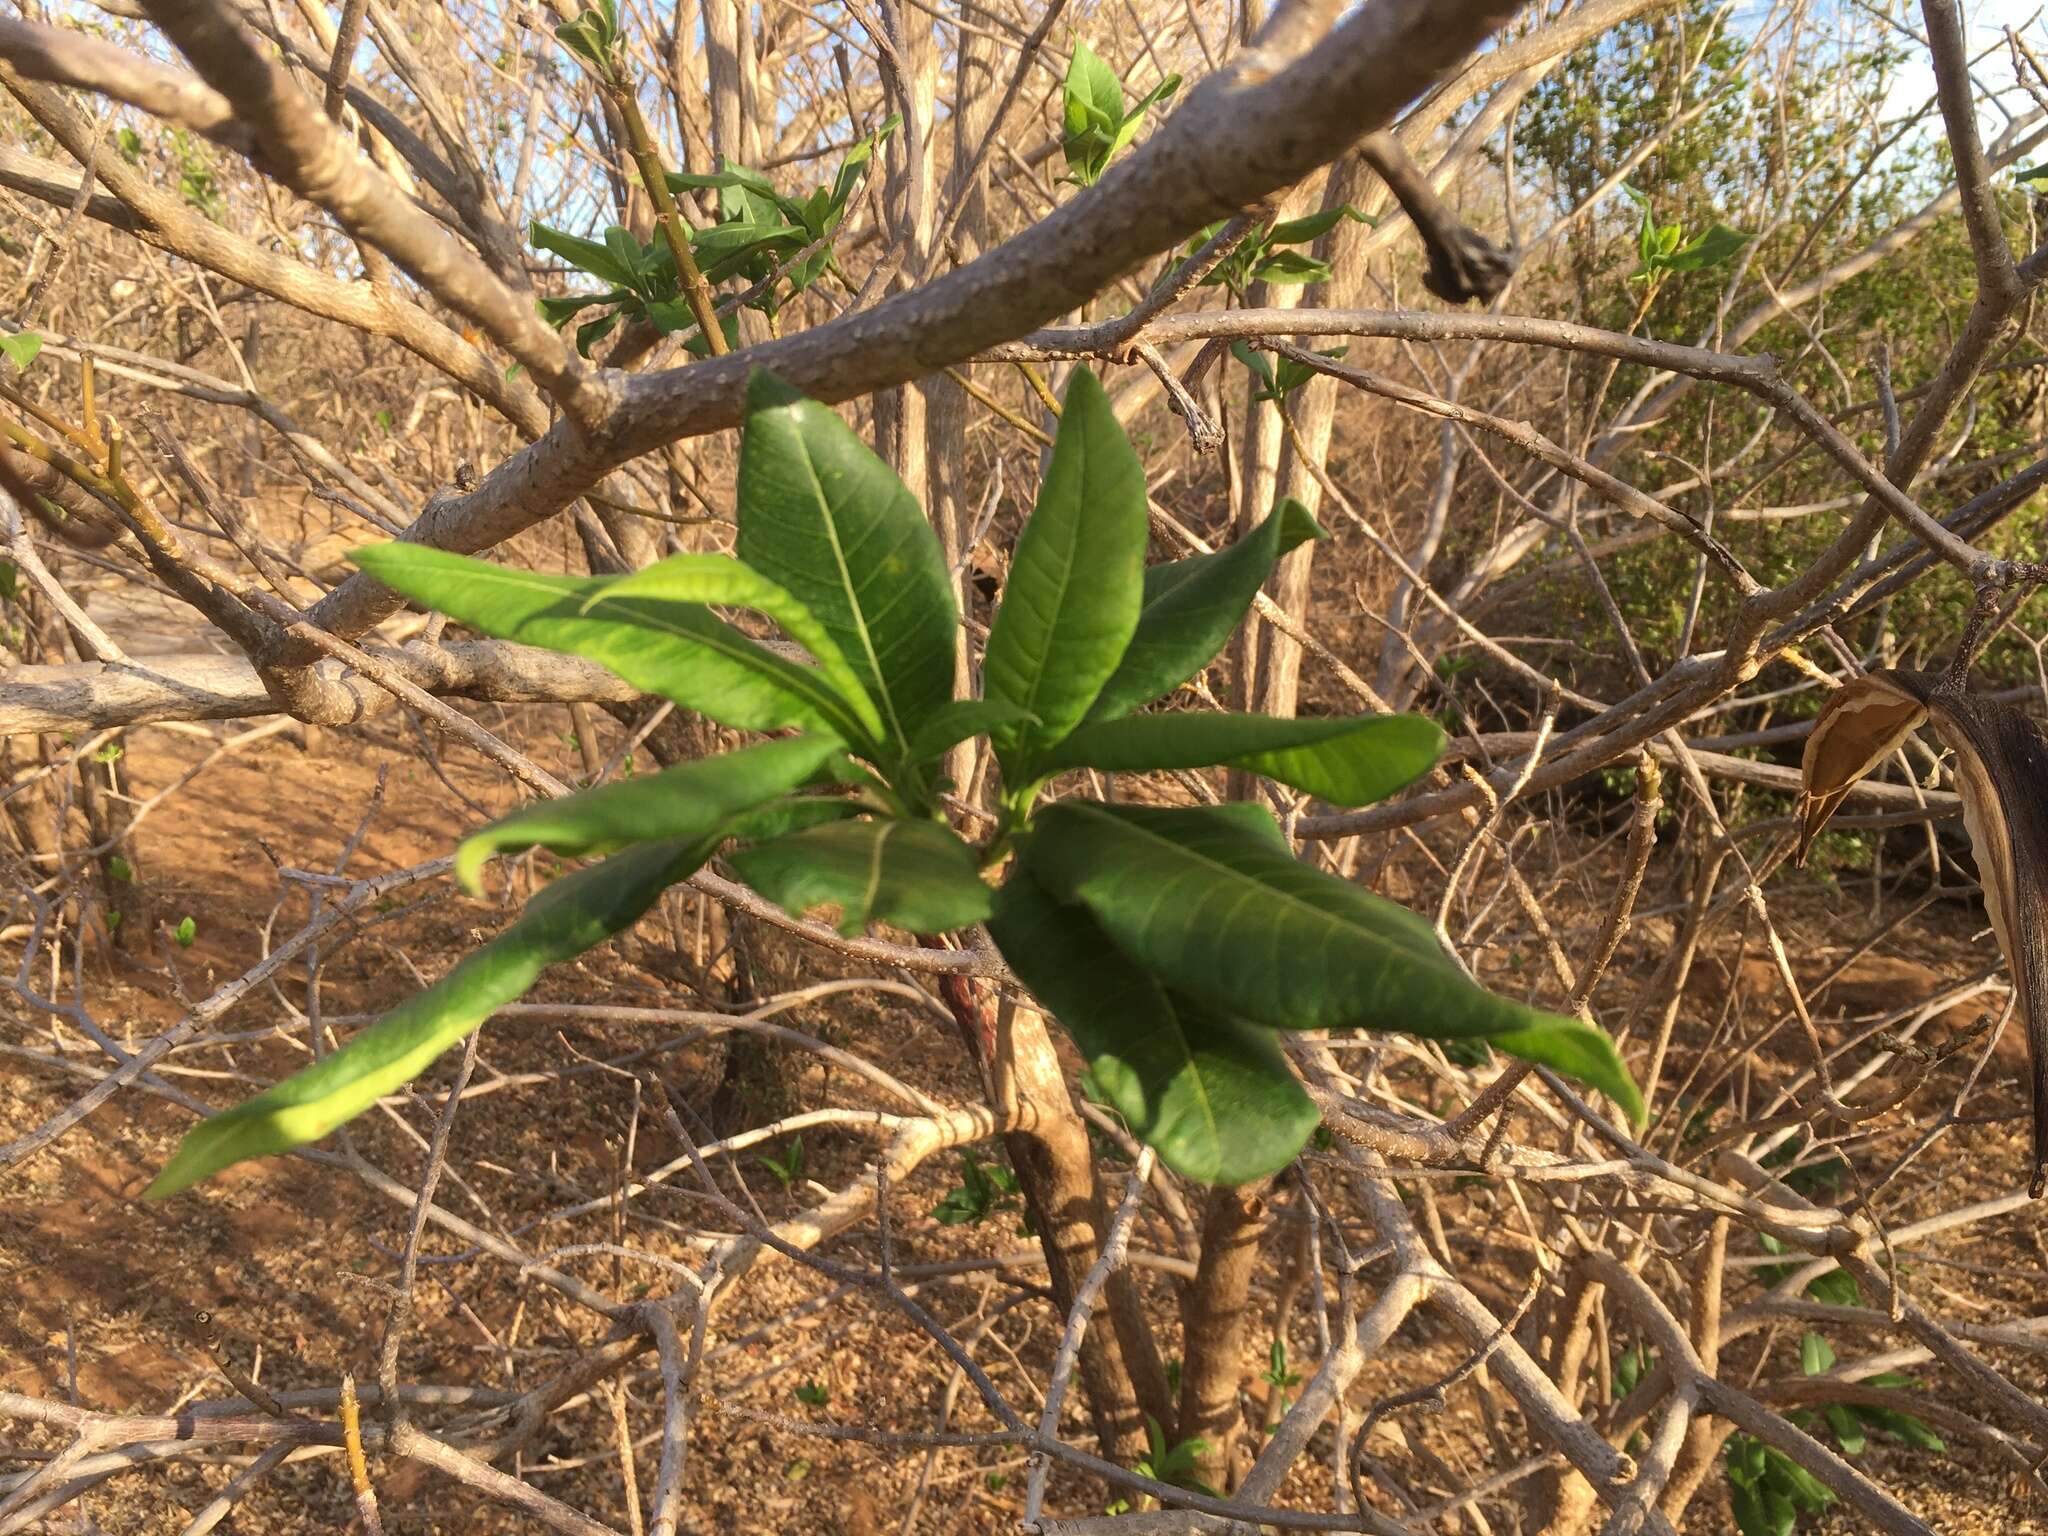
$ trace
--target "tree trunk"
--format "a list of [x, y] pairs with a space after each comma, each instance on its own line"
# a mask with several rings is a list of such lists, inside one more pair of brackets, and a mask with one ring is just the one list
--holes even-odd
[[1207, 1447], [1196, 1463], [1202, 1480], [1222, 1491], [1229, 1490], [1233, 1455], [1244, 1423], [1239, 1398], [1247, 1352], [1251, 1286], [1266, 1209], [1263, 1193], [1267, 1180], [1256, 1184], [1212, 1189], [1205, 1206], [1200, 1257], [1196, 1277], [1182, 1298], [1184, 1355], [1178, 1410], [1171, 1435], [1176, 1444], [1199, 1438]]
[[[1096, 1181], [1087, 1125], [1075, 1108], [1042, 1015], [1027, 1006], [1001, 1008], [991, 988], [968, 977], [948, 976], [939, 989], [983, 1078], [990, 1105], [1019, 1108], [1019, 1128], [1004, 1137], [1034, 1231], [1047, 1257], [1049, 1286], [1063, 1318], [1096, 1258], [1108, 1214]], [[1165, 1420], [1167, 1394], [1164, 1374], [1134, 1287], [1111, 1283], [1104, 1298], [1111, 1326], [1103, 1327], [1099, 1313], [1083, 1340], [1078, 1361], [1097, 1437], [1107, 1458], [1128, 1464], [1146, 1449], [1144, 1415]]]

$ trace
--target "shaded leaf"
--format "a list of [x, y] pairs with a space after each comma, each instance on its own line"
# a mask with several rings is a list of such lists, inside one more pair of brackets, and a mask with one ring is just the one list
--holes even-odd
[[978, 875], [974, 852], [937, 822], [891, 819], [829, 823], [735, 852], [729, 861], [749, 884], [794, 916], [823, 903], [841, 907], [840, 932], [852, 936], [876, 919], [918, 932], [945, 932], [981, 921], [991, 910], [991, 892]]
[[530, 224], [530, 238], [534, 246], [561, 258], [577, 268], [617, 287], [632, 290], [640, 285], [634, 262], [623, 260], [608, 245], [574, 236], [535, 220]]
[[1113, 719], [1167, 694], [1203, 670], [1223, 648], [1280, 558], [1305, 540], [1324, 536], [1321, 527], [1299, 502], [1287, 498], [1251, 533], [1220, 550], [1147, 569], [1139, 622], [1115, 672], [1097, 696], [1087, 718], [1093, 720]]
[[1497, 1049], [1554, 1067], [1605, 1092], [1640, 1122], [1642, 1101], [1612, 1042], [1596, 1028], [1496, 996], [1477, 986], [1441, 951], [1429, 926], [1412, 912], [1294, 859], [1268, 812], [1238, 805], [1179, 811], [1069, 800], [1040, 812], [1025, 851], [1031, 870], [1056, 898], [1085, 904], [1115, 944], [1172, 987], [1246, 1019], [1280, 1029], [1374, 1028], [1433, 1038], [1484, 1037]]
[[1020, 866], [998, 892], [990, 930], [1010, 966], [1068, 1032], [1089, 1062], [1093, 1081], [1139, 1137], [1176, 1173], [1209, 1184], [1240, 1184], [1275, 1172], [1294, 1159], [1319, 1122], [1319, 1112], [1294, 1077], [1274, 1033], [1229, 1018], [1167, 988], [1115, 946], [1086, 909], [1056, 901]]

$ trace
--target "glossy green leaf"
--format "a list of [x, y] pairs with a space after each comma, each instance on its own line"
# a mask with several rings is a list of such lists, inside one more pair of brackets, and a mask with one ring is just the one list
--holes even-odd
[[238, 1161], [291, 1149], [325, 1135], [419, 1073], [498, 1009], [522, 996], [546, 966], [578, 955], [636, 923], [667, 887], [702, 865], [711, 844], [666, 842], [643, 844], [556, 879], [531, 900], [518, 920], [432, 985], [353, 1038], [347, 1045], [266, 1091], [193, 1127], [146, 1193], [154, 1199], [173, 1194]]
[[1223, 648], [1280, 558], [1305, 540], [1324, 536], [1320, 527], [1300, 502], [1283, 500], [1257, 529], [1224, 549], [1147, 569], [1139, 623], [1114, 673], [1097, 696], [1087, 718], [1093, 720], [1114, 719], [1167, 694], [1203, 670]]
[[1320, 1114], [1292, 1074], [1275, 1033], [1232, 1019], [1168, 989], [1116, 947], [1086, 909], [1056, 901], [1021, 867], [999, 891], [990, 930], [1010, 966], [1069, 1033], [1088, 1061], [1095, 1084], [1136, 1133], [1173, 1171], [1207, 1184], [1239, 1184], [1276, 1172], [1296, 1156], [1319, 1122]]
[[1134, 772], [1226, 765], [1265, 775], [1339, 806], [1364, 806], [1384, 799], [1428, 771], [1441, 753], [1445, 736], [1433, 719], [1412, 715], [1296, 719], [1202, 711], [1137, 715], [1083, 726], [1057, 745], [1042, 764], [1048, 772], [1087, 766], [1105, 771]]
[[599, 617], [630, 609], [633, 602], [716, 605], [754, 610], [773, 620], [790, 638], [810, 653], [822, 673], [864, 725], [869, 739], [878, 741], [884, 733], [881, 719], [861, 682], [828, 631], [794, 596], [765, 576], [728, 556], [712, 553], [681, 553], [613, 581], [584, 603], [585, 611]]
[[936, 821], [870, 820], [829, 823], [733, 853], [729, 861], [749, 884], [794, 916], [823, 903], [841, 907], [840, 931], [851, 936], [876, 919], [919, 933], [950, 931], [982, 921], [991, 911], [991, 891], [978, 875], [974, 852]]
[[354, 550], [354, 563], [393, 588], [486, 634], [578, 655], [604, 665], [630, 683], [732, 728], [759, 731], [796, 727], [826, 731], [851, 744], [862, 736], [862, 722], [819, 669], [786, 659], [757, 644], [702, 606], [631, 599], [615, 602], [610, 617], [586, 615], [583, 604], [606, 587], [608, 579], [559, 576], [523, 571], [411, 543], [387, 543]]
[[841, 747], [836, 737], [809, 733], [679, 764], [656, 774], [629, 778], [523, 808], [464, 840], [456, 853], [454, 874], [471, 894], [481, 894], [481, 868], [496, 853], [541, 847], [566, 856], [592, 856], [646, 841], [695, 841], [711, 837], [731, 818], [809, 781]]
[[937, 538], [909, 491], [837, 415], [763, 371], [751, 376], [738, 482], [738, 554], [744, 562], [791, 592], [830, 633], [879, 710], [888, 740], [901, 746], [952, 696], [958, 617], [948, 570]]
[[1372, 1028], [1432, 1038], [1485, 1037], [1496, 1049], [1550, 1066], [1607, 1093], [1640, 1121], [1642, 1100], [1612, 1042], [1598, 1029], [1491, 994], [1472, 982], [1440, 949], [1428, 924], [1412, 912], [1293, 858], [1269, 813], [1251, 805], [1158, 810], [1068, 799], [1039, 812], [1024, 854], [1033, 875], [1058, 899], [1084, 903], [1114, 942], [1176, 990], [1254, 1022], [1284, 1029]]
[[1142, 607], [1148, 520], [1144, 472], [1100, 384], [1086, 368], [1077, 368], [1069, 383], [1057, 434], [1032, 515], [1019, 535], [999, 610], [993, 620], [984, 658], [984, 692], [988, 698], [1034, 718], [1000, 728], [994, 734], [999, 755], [1014, 779], [1028, 778], [1032, 763], [1081, 721], [1117, 667], [1137, 628]]

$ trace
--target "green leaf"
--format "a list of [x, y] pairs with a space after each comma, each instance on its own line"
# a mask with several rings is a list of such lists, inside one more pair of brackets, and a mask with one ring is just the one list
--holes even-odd
[[1669, 255], [1666, 265], [1673, 271], [1693, 271], [1724, 263], [1734, 257], [1753, 237], [1717, 221], [1693, 240]]
[[632, 684], [737, 730], [767, 731], [791, 727], [823, 730], [851, 743], [860, 739], [862, 724], [822, 672], [764, 649], [700, 605], [627, 599], [616, 601], [610, 619], [586, 615], [582, 605], [607, 585], [607, 579], [546, 575], [514, 569], [409, 542], [361, 547], [350, 556], [357, 565], [393, 588], [486, 634], [585, 657], [605, 666]]
[[1147, 94], [1129, 108], [1115, 134], [1110, 148], [1109, 159], [1121, 153], [1135, 138], [1149, 109], [1172, 96], [1183, 81], [1178, 73], [1169, 73]]
[[1444, 733], [1434, 720], [1414, 715], [1295, 719], [1204, 711], [1139, 715], [1082, 726], [1054, 749], [1043, 766], [1049, 771], [1080, 767], [1128, 773], [1224, 764], [1270, 777], [1338, 806], [1364, 806], [1384, 799], [1428, 771], [1443, 750]]
[[830, 823], [733, 853], [729, 861], [746, 881], [793, 916], [828, 902], [841, 907], [840, 933], [855, 935], [874, 919], [916, 932], [944, 932], [981, 922], [991, 911], [991, 893], [977, 872], [974, 852], [942, 825], [930, 821], [868, 820]]
[[984, 659], [985, 696], [1035, 719], [999, 728], [992, 734], [1008, 774], [1018, 783], [1030, 777], [1032, 764], [1084, 718], [1136, 632], [1142, 608], [1148, 520], [1144, 472], [1100, 384], [1086, 368], [1076, 368], [1068, 385], [1059, 427], [1032, 515], [1019, 536], [999, 610], [994, 617]]
[[1250, 371], [1260, 380], [1268, 397], [1277, 395], [1277, 385], [1273, 368], [1266, 355], [1253, 349], [1246, 341], [1238, 340], [1230, 344], [1231, 355]]
[[1836, 1501], [1834, 1492], [1788, 1456], [1774, 1448], [1767, 1448], [1765, 1453], [1768, 1466], [1768, 1483], [1782, 1489], [1793, 1504], [1810, 1512], [1820, 1512]]
[[1272, 1173], [1292, 1162], [1319, 1122], [1319, 1113], [1288, 1067], [1277, 1035], [1225, 1016], [1167, 988], [1114, 945], [1086, 909], [1054, 900], [1021, 865], [998, 892], [990, 930], [1010, 966], [1067, 1030], [1088, 1061], [1095, 1084], [1139, 1137], [1176, 1173], [1207, 1184], [1240, 1184]]
[[962, 740], [1028, 719], [1027, 715], [1015, 706], [986, 699], [965, 699], [948, 702], [931, 716], [912, 738], [905, 753], [906, 760], [912, 764], [928, 762], [943, 755]]
[[19, 370], [25, 370], [39, 353], [44, 341], [39, 332], [21, 331], [10, 334], [0, 334], [0, 356], [4, 356]]
[[1760, 1493], [1748, 1486], [1732, 1485], [1730, 1491], [1732, 1513], [1741, 1536], [1783, 1536], [1772, 1524]]
[[1267, 246], [1275, 247], [1308, 244], [1321, 237], [1346, 219], [1370, 225], [1371, 219], [1346, 202], [1334, 208], [1275, 224], [1266, 239]]
[[196, 939], [196, 920], [188, 914], [180, 922], [174, 931], [174, 938], [180, 947], [189, 949]]
[[1868, 1443], [1858, 1413], [1846, 1404], [1829, 1404], [1825, 1410], [1825, 1416], [1843, 1455], [1853, 1457], [1862, 1454]]
[[1281, 556], [1308, 539], [1324, 537], [1322, 528], [1298, 501], [1283, 500], [1257, 529], [1222, 550], [1150, 568], [1146, 573], [1139, 623], [1113, 675], [1098, 694], [1088, 716], [1091, 721], [1117, 718], [1170, 692], [1203, 670], [1222, 649]]
[[1264, 282], [1285, 285], [1299, 285], [1323, 281], [1329, 278], [1331, 270], [1327, 263], [1296, 250], [1279, 250], [1265, 256], [1253, 270], [1253, 277]]
[[1105, 168], [1126, 116], [1123, 86], [1113, 70], [1084, 42], [1077, 38], [1064, 84], [1065, 156], [1076, 181], [1091, 185]]
[[1934, 1452], [1943, 1452], [1946, 1448], [1945, 1441], [1917, 1417], [1890, 1409], [1862, 1407], [1856, 1411], [1864, 1422], [1891, 1434], [1913, 1448]]
[[647, 843], [560, 877], [535, 896], [515, 924], [466, 958], [438, 982], [400, 1006], [340, 1049], [272, 1088], [193, 1127], [146, 1194], [160, 1200], [244, 1159], [280, 1152], [322, 1137], [425, 1069], [435, 1058], [528, 989], [546, 966], [582, 953], [629, 927], [652, 906], [666, 888], [698, 867], [710, 853], [706, 843]]
[[625, 296], [624, 290], [615, 289], [606, 293], [574, 295], [562, 297], [542, 297], [537, 300], [537, 307], [543, 319], [551, 326], [558, 328], [583, 310], [594, 305], [619, 303]]
[[727, 165], [715, 172], [699, 173], [684, 171], [665, 171], [665, 179], [671, 191], [729, 188], [748, 184], [750, 179], [766, 180], [747, 168]]
[[116, 882], [129, 883], [134, 879], [134, 868], [127, 859], [115, 854], [107, 862], [107, 874]]
[[1805, 1333], [1801, 1341], [1801, 1360], [1804, 1374], [1810, 1376], [1819, 1375], [1831, 1369], [1835, 1363], [1835, 1355], [1827, 1340], [1818, 1334]]
[[1836, 1268], [1816, 1277], [1806, 1288], [1807, 1294], [1816, 1300], [1835, 1305], [1852, 1307], [1862, 1305], [1862, 1294], [1856, 1280], [1846, 1271]]
[[1091, 114], [1114, 124], [1121, 122], [1124, 115], [1125, 99], [1122, 84], [1112, 68], [1084, 40], [1076, 39], [1064, 84], [1067, 97], [1082, 104]]
[[641, 286], [636, 263], [623, 259], [607, 245], [574, 236], [535, 220], [530, 225], [530, 242], [537, 248], [559, 257], [573, 266], [610, 284], [631, 291]]
[[1412, 912], [1294, 859], [1270, 814], [1251, 806], [1156, 809], [1067, 800], [1042, 810], [1027, 843], [1031, 871], [1057, 899], [1085, 904], [1114, 942], [1173, 988], [1251, 1021], [1282, 1029], [1373, 1028], [1433, 1038], [1482, 1037], [1507, 1053], [1549, 1065], [1606, 1093], [1640, 1122], [1642, 1101], [1612, 1042], [1596, 1028], [1496, 996], [1475, 985], [1440, 949], [1428, 924]]
[[679, 764], [656, 774], [625, 779], [561, 798], [538, 802], [494, 823], [463, 841], [455, 857], [454, 877], [474, 896], [482, 893], [480, 874], [485, 863], [498, 852], [542, 847], [565, 856], [593, 856], [651, 840], [696, 841], [713, 837], [732, 817], [807, 782], [841, 746], [829, 735], [807, 734]]
[[613, 612], [629, 599], [667, 603], [710, 604], [751, 609], [767, 616], [816, 659], [820, 672], [836, 689], [862, 723], [870, 740], [879, 741], [884, 731], [874, 704], [832, 637], [813, 614], [779, 584], [727, 555], [709, 553], [676, 555], [614, 581], [585, 602], [585, 612]]
[[830, 633], [879, 709], [887, 739], [900, 747], [952, 696], [958, 617], [947, 567], [937, 537], [907, 489], [835, 413], [758, 369], [750, 380], [738, 484], [739, 558], [791, 592]]
[[575, 345], [579, 355], [588, 358], [596, 344], [613, 331], [620, 324], [624, 311], [615, 310], [602, 317], [588, 322], [577, 328]]
[[647, 287], [646, 253], [638, 239], [621, 226], [614, 225], [606, 228], [603, 237], [605, 247], [610, 256], [629, 276], [628, 286], [638, 293]]

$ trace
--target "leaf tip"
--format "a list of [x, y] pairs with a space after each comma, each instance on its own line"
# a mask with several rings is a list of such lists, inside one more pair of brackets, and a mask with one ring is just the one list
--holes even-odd
[[806, 399], [800, 390], [767, 369], [756, 366], [749, 369], [746, 387], [746, 405], [749, 416], [800, 405]]
[[481, 876], [482, 869], [496, 851], [495, 845], [480, 835], [465, 840], [458, 848], [454, 861], [453, 874], [460, 887], [472, 898], [481, 898], [484, 894]]
[[397, 541], [386, 540], [358, 546], [346, 552], [345, 558], [360, 569], [376, 574], [377, 567], [384, 558], [384, 552], [394, 548]]
[[142, 1199], [147, 1203], [155, 1204], [183, 1191], [202, 1180], [216, 1169], [207, 1165], [194, 1144], [194, 1136], [210, 1122], [203, 1122], [183, 1138], [173, 1155], [143, 1192]]

